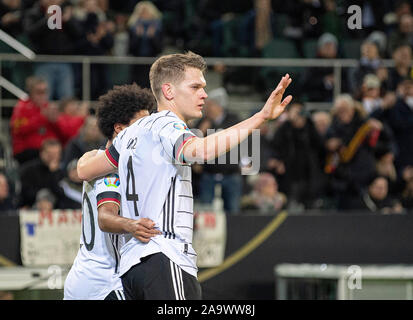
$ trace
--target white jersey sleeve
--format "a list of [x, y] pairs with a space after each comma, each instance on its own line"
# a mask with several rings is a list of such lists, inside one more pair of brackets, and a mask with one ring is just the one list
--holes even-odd
[[197, 136], [193, 133], [192, 133], [184, 122], [176, 118], [172, 121], [168, 120], [161, 121], [158, 125], [158, 133], [162, 146], [169, 157], [171, 162], [178, 163], [180, 164], [185, 163], [185, 160], [182, 153], [184, 145], [193, 138]]
[[115, 203], [120, 207], [121, 194], [120, 191], [120, 182], [118, 174], [110, 174], [96, 181], [96, 192], [97, 208], [99, 208], [102, 204], [107, 203]]
[[121, 148], [122, 144], [121, 146], [122, 139], [127, 132], [127, 128], [126, 128], [117, 136], [113, 139], [112, 144], [110, 147], [105, 150], [105, 155], [107, 159], [112, 165], [113, 167], [118, 168], [119, 157]]

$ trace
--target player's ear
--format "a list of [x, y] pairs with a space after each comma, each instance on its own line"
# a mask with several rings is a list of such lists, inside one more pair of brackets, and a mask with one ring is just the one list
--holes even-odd
[[174, 89], [172, 84], [170, 83], [163, 83], [161, 89], [162, 87], [162, 92], [165, 99], [169, 101], [173, 99], [174, 97]]

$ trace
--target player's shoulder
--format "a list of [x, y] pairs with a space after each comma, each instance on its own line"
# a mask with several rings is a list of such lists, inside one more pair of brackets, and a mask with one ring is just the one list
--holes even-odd
[[149, 130], [154, 131], [159, 131], [168, 126], [172, 126], [175, 123], [180, 122], [178, 123], [183, 123], [183, 121], [179, 119], [176, 115], [176, 114], [171, 111], [167, 110], [163, 110], [165, 111], [158, 112], [151, 115], [151, 119], [146, 122], [144, 126], [146, 128]]
[[164, 110], [166, 111], [159, 112], [152, 122], [147, 126], [152, 132], [157, 133], [162, 135], [167, 134], [173, 130], [173, 131], [177, 130], [181, 131], [182, 130], [189, 130], [185, 122], [179, 118], [176, 114], [171, 111]]

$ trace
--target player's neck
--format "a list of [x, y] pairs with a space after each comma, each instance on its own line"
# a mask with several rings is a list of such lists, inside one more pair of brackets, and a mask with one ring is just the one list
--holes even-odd
[[186, 120], [185, 117], [184, 117], [178, 112], [173, 104], [158, 104], [158, 112], [164, 111], [167, 110], [172, 112], [182, 120], [182, 121], [187, 122], [187, 118]]

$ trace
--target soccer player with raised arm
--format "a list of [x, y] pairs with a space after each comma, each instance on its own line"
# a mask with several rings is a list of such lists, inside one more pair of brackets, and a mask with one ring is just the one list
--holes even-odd
[[[82, 223], [82, 231], [80, 241], [81, 245], [72, 267], [65, 282], [64, 291], [64, 300], [126, 300], [119, 275], [119, 250], [124, 241], [133, 237], [142, 242], [148, 242], [150, 237], [159, 233], [154, 227], [154, 222], [146, 218], [136, 219], [128, 219], [119, 215], [120, 205], [120, 180], [117, 174], [113, 173], [104, 177], [84, 183], [83, 188]], [[132, 85], [116, 86], [106, 94], [100, 97], [97, 117], [100, 130], [108, 140], [106, 147], [110, 146], [113, 140], [119, 132], [140, 118], [148, 115], [155, 107], [155, 100], [151, 92], [147, 89], [141, 89], [135, 84]], [[104, 148], [99, 152], [104, 152]]]
[[201, 299], [201, 291], [197, 276], [196, 254], [192, 246], [193, 222], [193, 205], [190, 164], [196, 162], [202, 163], [220, 156], [246, 139], [253, 129], [257, 129], [263, 122], [277, 118], [291, 101], [292, 96], [283, 97], [284, 92], [292, 81], [288, 74], [283, 77], [261, 110], [251, 117], [229, 128], [203, 138], [195, 136], [187, 127], [186, 122], [191, 119], [202, 117], [202, 110], [207, 95], [205, 91], [206, 82], [203, 74], [207, 65], [201, 56], [190, 52], [183, 54], [175, 54], [163, 56], [156, 60], [151, 67], [150, 76], [151, 89], [157, 101], [158, 112], [137, 121], [114, 139], [113, 144], [104, 154], [87, 153], [78, 161], [78, 174], [81, 179], [90, 179], [100, 175], [109, 173], [118, 168], [121, 180], [122, 214], [132, 219], [149, 218], [155, 222], [155, 226], [162, 234], [151, 238], [147, 244], [134, 239], [129, 240], [121, 249], [121, 257], [120, 272], [126, 296], [130, 299]]

